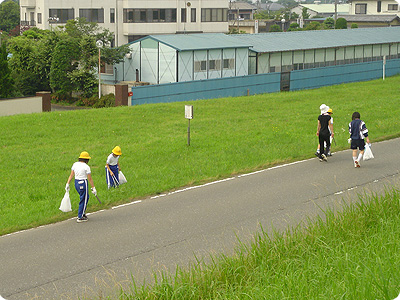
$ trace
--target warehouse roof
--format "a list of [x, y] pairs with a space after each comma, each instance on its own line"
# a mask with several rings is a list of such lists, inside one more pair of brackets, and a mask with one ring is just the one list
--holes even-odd
[[207, 33], [203, 34], [180, 34], [158, 35], [151, 35], [143, 38], [132, 43], [145, 40], [149, 38], [169, 46], [179, 51], [204, 50], [218, 49], [235, 48], [248, 48], [252, 46], [252, 44], [250, 44], [244, 40], [239, 39], [231, 35], [227, 35], [222, 33]]
[[301, 50], [351, 46], [390, 43], [400, 43], [400, 26], [398, 27], [387, 27], [365, 28], [352, 29], [330, 30], [301, 31], [281, 32], [253, 34], [248, 34], [234, 35], [243, 43], [252, 44], [250, 50], [259, 53], [284, 51]]
[[338, 19], [340, 17], [344, 18], [349, 22], [371, 22], [389, 23], [395, 20], [396, 19], [400, 19], [396, 14], [391, 15], [387, 14], [383, 15], [371, 15], [365, 14], [367, 15], [360, 14], [356, 14], [358, 15], [338, 15]]

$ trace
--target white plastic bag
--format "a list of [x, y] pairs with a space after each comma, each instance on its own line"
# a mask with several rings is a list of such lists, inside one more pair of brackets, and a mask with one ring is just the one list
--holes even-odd
[[122, 172], [123, 171], [119, 171], [119, 182], [120, 186], [122, 184], [127, 183], [127, 182], [126, 178]]
[[371, 148], [369, 144], [366, 144], [365, 147], [363, 158], [364, 161], [367, 160], [373, 159], [374, 157], [373, 152], [372, 154]]
[[66, 212], [72, 211], [71, 207], [71, 203], [70, 199], [69, 192], [66, 191], [64, 196], [61, 202], [61, 204], [59, 208], [61, 211]]

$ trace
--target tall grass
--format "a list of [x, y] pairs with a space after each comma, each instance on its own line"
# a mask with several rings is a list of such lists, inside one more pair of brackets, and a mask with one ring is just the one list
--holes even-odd
[[400, 215], [399, 190], [394, 189], [380, 197], [373, 195], [360, 197], [360, 201], [346, 206], [339, 214], [327, 209], [324, 216], [282, 233], [276, 232], [270, 235], [263, 231], [257, 234], [251, 245], [241, 244], [233, 256], [220, 255], [211, 258], [211, 263], [206, 264], [199, 262], [185, 271], [178, 269], [177, 274], [169, 275], [163, 273], [153, 286], [136, 286], [133, 282], [132, 293], [121, 292], [119, 299], [232, 299], [369, 299], [393, 299], [399, 294], [400, 270]]
[[[317, 144], [315, 133], [320, 104], [325, 103], [333, 108], [336, 144], [332, 151], [347, 148], [347, 127], [353, 112], [358, 110], [369, 129], [372, 142], [399, 136], [398, 98], [400, 76], [385, 79], [296, 92], [269, 94], [245, 97], [151, 105], [19, 115], [0, 118], [2, 133], [0, 137], [0, 173], [2, 177], [0, 184], [0, 235], [68, 218], [77, 214], [78, 195], [71, 190], [73, 213], [62, 213], [58, 208], [64, 192], [64, 187], [72, 165], [81, 151], [87, 150], [93, 158], [89, 163], [102, 205], [90, 199], [88, 210], [93, 211], [187, 185], [193, 185], [239, 173], [248, 172], [281, 163], [311, 157], [315, 151]], [[119, 161], [129, 183], [118, 189], [107, 191], [104, 168], [106, 158], [116, 144], [121, 146], [123, 154]], [[191, 123], [191, 145], [187, 146], [187, 121], [184, 117], [184, 104], [194, 105], [195, 116]]]

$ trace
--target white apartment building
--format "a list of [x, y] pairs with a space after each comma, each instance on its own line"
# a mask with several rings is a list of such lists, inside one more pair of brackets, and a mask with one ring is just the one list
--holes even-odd
[[59, 25], [63, 25], [70, 19], [84, 17], [89, 21], [98, 23], [101, 27], [106, 28], [115, 34], [115, 46], [119, 46], [138, 39], [148, 35], [157, 34], [196, 33], [223, 33], [228, 31], [228, 16], [229, 0], [99, 0], [95, 1], [91, 0], [20, 0], [21, 26], [35, 26], [41, 29], [49, 29]]
[[397, 1], [393, 0], [350, 0], [350, 9], [349, 13], [352, 15], [396, 15], [400, 16], [399, 4]]

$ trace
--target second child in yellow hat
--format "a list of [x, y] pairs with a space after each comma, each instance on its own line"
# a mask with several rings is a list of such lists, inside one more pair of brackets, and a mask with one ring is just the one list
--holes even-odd
[[116, 188], [119, 184], [119, 172], [121, 169], [119, 163], [119, 158], [122, 154], [122, 152], [120, 146], [115, 146], [112, 151], [112, 152], [107, 158], [105, 170], [106, 170], [106, 178], [108, 189], [112, 187]]

